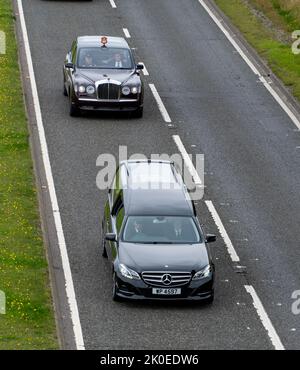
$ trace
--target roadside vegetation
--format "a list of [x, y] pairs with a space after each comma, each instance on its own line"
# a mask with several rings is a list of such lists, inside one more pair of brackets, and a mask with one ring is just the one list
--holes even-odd
[[238, 27], [248, 41], [258, 52], [267, 63], [272, 71], [281, 79], [290, 90], [296, 98], [300, 99], [300, 54], [296, 55], [292, 53], [292, 45], [295, 40], [292, 39], [292, 32], [296, 30], [300, 30], [300, 0], [215, 0], [216, 3], [225, 14], [230, 18], [234, 25]]
[[29, 145], [27, 125], [22, 92], [17, 53], [17, 48], [14, 29], [14, 19], [12, 9], [11, 0], [0, 0], [0, 30], [6, 33], [6, 54], [0, 55], [0, 290], [6, 294], [6, 314], [0, 314], [0, 349], [53, 349], [58, 348], [55, 323], [49, 285], [47, 265], [40, 226], [36, 191]]

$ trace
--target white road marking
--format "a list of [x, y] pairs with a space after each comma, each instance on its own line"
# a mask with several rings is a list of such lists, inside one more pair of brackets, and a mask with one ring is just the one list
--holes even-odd
[[114, 0], [109, 0], [110, 4], [111, 4], [112, 8], [117, 8], [116, 3], [115, 4]]
[[277, 102], [286, 113], [296, 126], [300, 130], [300, 122], [291, 110], [274, 89], [270, 85], [266, 79], [261, 75], [259, 71], [247, 56], [230, 34], [211, 10], [205, 2], [204, 0], [198, 0], [199, 2], [209, 15], [214, 21], [230, 42], [240, 55], [255, 74], [258, 75], [259, 79], [270, 93]]
[[143, 71], [144, 76], [149, 76], [149, 73], [145, 66], [146, 65], [142, 62], [139, 63], [142, 64], [143, 64], [144, 68], [142, 71]]
[[240, 260], [239, 256], [238, 256], [232, 243], [221, 220], [212, 202], [207, 200], [205, 203], [213, 218], [225, 243], [226, 246], [229, 254], [233, 262], [239, 262]]
[[[212, 202], [213, 201], [204, 201], [209, 210], [215, 223], [218, 228], [227, 248], [229, 254], [233, 262], [239, 262], [240, 260], [229, 237], [223, 224]], [[179, 135], [173, 135], [172, 137], [174, 141], [177, 146], [179, 151], [182, 156], [185, 163], [196, 185], [201, 186], [202, 182], [193, 164], [191, 159], [186, 150], [183, 144]]]
[[62, 262], [65, 280], [65, 285], [66, 293], [71, 314], [71, 318], [73, 326], [75, 340], [77, 349], [85, 350], [82, 331], [75, 292], [72, 277], [68, 255], [65, 240], [59, 208], [55, 188], [50, 161], [43, 123], [37, 88], [33, 66], [27, 30], [24, 14], [22, 0], [17, 0], [18, 8], [26, 56], [29, 71], [31, 88], [33, 97], [36, 118], [41, 150], [49, 192], [58, 241]]
[[202, 182], [192, 162], [191, 158], [187, 152], [183, 144], [179, 135], [173, 135], [172, 137], [186, 165], [188, 170], [189, 170], [190, 174], [191, 175], [196, 186], [200, 186], [202, 183]]
[[123, 32], [124, 32], [126, 38], [131, 38], [131, 36], [127, 28], [123, 28]]
[[245, 288], [247, 292], [251, 295], [253, 300], [253, 304], [257, 312], [259, 317], [269, 336], [273, 345], [276, 350], [283, 350], [285, 349], [277, 333], [262, 304], [254, 288], [250, 285], [245, 285]]
[[149, 84], [149, 86], [157, 103], [159, 109], [165, 122], [169, 123], [172, 122], [170, 117], [165, 107], [159, 94], [156, 89], [154, 84]]

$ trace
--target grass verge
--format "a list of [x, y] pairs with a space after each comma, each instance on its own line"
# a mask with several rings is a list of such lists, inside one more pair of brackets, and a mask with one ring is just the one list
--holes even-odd
[[[267, 63], [270, 68], [284, 83], [290, 90], [295, 97], [300, 101], [300, 54], [296, 55], [292, 53], [292, 38], [290, 45], [279, 41], [274, 34], [274, 30], [269, 29], [259, 18], [253, 14], [243, 0], [214, 0], [219, 7], [230, 19], [235, 26], [237, 26], [247, 40]], [[273, 24], [287, 32], [291, 32], [298, 25], [300, 30], [300, 15], [298, 16], [298, 7], [294, 8], [291, 7], [292, 0], [272, 0], [267, 2], [264, 0], [249, 0], [249, 3], [256, 7], [271, 19]], [[299, 0], [294, 0], [294, 3], [299, 2]]]
[[24, 106], [18, 61], [17, 47], [14, 29], [14, 21], [11, 0], [0, 0], [0, 31], [4, 32], [6, 37], [6, 54], [0, 54], [0, 290], [4, 292], [6, 297], [6, 314], [0, 314], [0, 349], [54, 349], [58, 348], [55, 323], [49, 285], [47, 265], [41, 231], [32, 163], [30, 152], [26, 116]]

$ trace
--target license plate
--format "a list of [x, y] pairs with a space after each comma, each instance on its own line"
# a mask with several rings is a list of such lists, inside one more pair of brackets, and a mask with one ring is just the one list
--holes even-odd
[[157, 295], [180, 295], [181, 293], [181, 288], [153, 288], [152, 290], [152, 294]]

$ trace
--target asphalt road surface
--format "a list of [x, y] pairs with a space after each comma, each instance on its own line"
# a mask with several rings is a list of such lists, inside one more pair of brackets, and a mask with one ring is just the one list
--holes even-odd
[[[108, 0], [96, 0], [89, 2], [26, 0], [23, 5], [51, 163], [73, 277], [85, 347], [89, 349], [273, 349], [274, 345], [244, 285], [253, 285], [285, 349], [300, 349], [300, 317], [292, 313], [292, 292], [300, 288], [300, 170], [300, 135], [287, 115], [268, 92], [212, 20], [197, 0], [115, 0], [117, 8], [113, 8]], [[114, 303], [111, 298], [111, 281], [107, 261], [102, 259], [100, 251], [101, 221], [107, 191], [97, 189], [96, 178], [99, 169], [96, 165], [97, 157], [103, 153], [118, 154], [119, 145], [127, 145], [129, 154], [179, 153], [171, 135], [179, 135], [188, 153], [205, 155], [205, 199], [212, 201], [245, 269], [242, 275], [232, 261], [215, 223], [204, 202], [198, 202], [198, 215], [206, 231], [218, 233], [218, 240], [211, 248], [217, 271], [215, 299], [213, 306], [171, 304]], [[104, 34], [124, 37], [123, 28], [127, 28], [132, 36], [128, 41], [135, 50], [138, 61], [144, 62], [150, 76], [145, 76], [145, 104], [144, 119], [138, 120], [115, 115], [87, 114], [78, 118], [69, 118], [67, 98], [62, 95], [62, 64], [73, 39], [80, 35]], [[172, 120], [172, 127], [164, 121], [149, 87], [149, 83], [154, 83]]]

